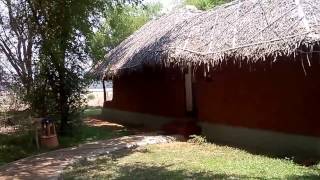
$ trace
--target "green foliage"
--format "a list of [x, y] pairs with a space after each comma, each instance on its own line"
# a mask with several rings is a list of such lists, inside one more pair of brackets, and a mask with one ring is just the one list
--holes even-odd
[[89, 94], [87, 97], [88, 100], [94, 100], [95, 98], [95, 96], [93, 94]]
[[[141, 1], [139, 0], [67, 0], [61, 0], [57, 1], [47, 0], [21, 0], [17, 1], [1, 1], [0, 6], [7, 10], [0, 13], [0, 26], [5, 27], [0, 33], [0, 48], [4, 50], [6, 61], [10, 62], [11, 68], [6, 69], [10, 71], [13, 70], [16, 72], [10, 73], [11, 87], [21, 98], [26, 104], [30, 105], [34, 116], [52, 116], [59, 121], [60, 129], [60, 133], [66, 133], [74, 122], [80, 120], [80, 116], [79, 112], [84, 108], [86, 88], [90, 83], [91, 79], [86, 76], [86, 71], [89, 67], [90, 55], [93, 54], [100, 59], [105, 53], [104, 49], [115, 45], [144, 23], [149, 15], [148, 13], [153, 13], [154, 9], [144, 8], [137, 6]], [[94, 29], [98, 28], [100, 20], [105, 18], [105, 29], [94, 33]], [[0, 69], [1, 77], [0, 81], [4, 82], [3, 67], [8, 63], [1, 63]], [[133, 10], [138, 7], [139, 10]]]
[[208, 10], [214, 7], [215, 6], [220, 5], [227, 2], [229, 2], [232, 0], [187, 0], [184, 2], [188, 5], [192, 5], [196, 7], [201, 10]]
[[145, 5], [131, 6], [133, 5], [118, 6], [114, 8], [106, 10], [104, 14], [105, 21], [102, 25], [89, 39], [89, 51], [91, 52], [91, 56], [95, 63], [96, 63], [104, 59], [106, 52], [116, 46], [120, 43], [126, 38], [130, 35], [137, 30], [152, 18], [158, 14], [161, 8], [161, 4], [148, 4], [150, 5]]
[[190, 138], [187, 142], [201, 145], [202, 144], [207, 144], [208, 142], [206, 138], [202, 136], [196, 135], [190, 135], [189, 138]]
[[[1, 47], [6, 45], [8, 40], [13, 39], [19, 39], [18, 43], [14, 41], [7, 44], [12, 44], [12, 48], [7, 48], [6, 56], [11, 65], [16, 71], [10, 78], [13, 82], [11, 86], [17, 94], [21, 95], [21, 99], [31, 106], [34, 116], [50, 116], [59, 121], [60, 133], [67, 133], [72, 125], [79, 123], [81, 110], [83, 110], [85, 103], [86, 88], [92, 80], [86, 76], [86, 71], [90, 65], [90, 59], [97, 60], [101, 60], [107, 50], [115, 46], [150, 19], [159, 9], [158, 5], [149, 6], [137, 5], [142, 1], [138, 0], [111, 1], [113, 0], [63, 0], [59, 1], [45, 0], [23, 0], [19, 1], [9, 1], [1, 2], [0, 6], [8, 8], [8, 13], [4, 12], [0, 13], [0, 24], [7, 28], [0, 33]], [[95, 34], [94, 31], [99, 26], [101, 19], [105, 19], [103, 25]], [[3, 77], [4, 71], [1, 69], [1, 81], [4, 81]], [[9, 51], [17, 46], [18, 51]], [[16, 54], [13, 52], [27, 52], [24, 54]], [[18, 78], [14, 74], [22, 74]], [[27, 50], [20, 48], [26, 46]]]
[[36, 147], [33, 143], [33, 137], [34, 137], [32, 133], [23, 133], [25, 134], [13, 135], [4, 135], [0, 134], [0, 166], [6, 163], [20, 159], [33, 154], [37, 152], [37, 148]]
[[121, 7], [128, 2], [139, 2], [138, 0], [118, 1], [92, 0], [68, 0], [57, 1], [45, 0], [30, 0], [29, 6], [32, 10], [37, 32], [39, 37], [39, 53], [38, 70], [35, 74], [35, 83], [33, 91], [29, 97], [34, 111], [41, 116], [51, 115], [60, 120], [59, 124], [60, 128], [60, 134], [64, 134], [69, 133], [70, 129], [74, 123], [71, 121], [79, 120], [79, 112], [84, 108], [85, 102], [85, 88], [89, 85], [91, 80], [87, 78], [85, 72], [89, 65], [88, 45], [87, 40], [92, 33], [94, 28], [104, 12], [116, 8]]

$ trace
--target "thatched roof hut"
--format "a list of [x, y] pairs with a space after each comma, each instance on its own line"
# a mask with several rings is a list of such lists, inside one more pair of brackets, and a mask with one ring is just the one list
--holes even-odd
[[152, 21], [148, 23], [110, 52], [107, 56], [109, 63], [105, 62], [99, 66], [98, 70], [101, 75], [107, 75], [111, 76], [116, 75], [123, 70], [129, 71], [135, 70], [143, 65], [148, 64], [181, 65], [181, 66], [206, 64], [214, 66], [231, 57], [241, 60], [248, 61], [253, 61], [263, 60], [267, 58], [274, 58], [276, 61], [276, 56], [290, 55], [298, 53], [308, 53], [312, 50], [314, 46], [319, 44], [320, 38], [320, 0], [238, 0], [217, 7], [209, 11], [204, 12], [187, 10], [181, 10]]

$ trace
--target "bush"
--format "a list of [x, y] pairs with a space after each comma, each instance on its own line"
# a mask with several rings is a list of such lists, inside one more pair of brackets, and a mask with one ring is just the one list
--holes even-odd
[[188, 5], [192, 5], [196, 7], [197, 9], [204, 10], [208, 10], [218, 5], [220, 5], [224, 3], [230, 2], [232, 0], [187, 0], [184, 2]]
[[89, 94], [87, 97], [88, 100], [94, 100], [95, 98], [95, 96], [93, 94]]
[[187, 142], [195, 144], [203, 145], [201, 144], [207, 144], [208, 142], [206, 138], [207, 137], [196, 135], [190, 135], [189, 138], [190, 138]]

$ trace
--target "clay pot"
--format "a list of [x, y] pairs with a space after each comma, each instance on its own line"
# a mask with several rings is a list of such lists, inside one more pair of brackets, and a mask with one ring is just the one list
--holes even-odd
[[58, 139], [56, 134], [48, 136], [40, 136], [40, 143], [42, 147], [48, 148], [50, 149], [55, 148], [59, 146]]

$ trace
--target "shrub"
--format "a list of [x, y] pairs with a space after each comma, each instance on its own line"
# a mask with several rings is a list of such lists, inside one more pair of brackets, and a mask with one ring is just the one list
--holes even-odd
[[95, 96], [93, 94], [89, 94], [87, 97], [88, 100], [94, 100], [95, 98]]
[[203, 144], [207, 144], [208, 142], [206, 138], [207, 137], [196, 135], [190, 135], [189, 138], [190, 138], [187, 142], [201, 145]]

